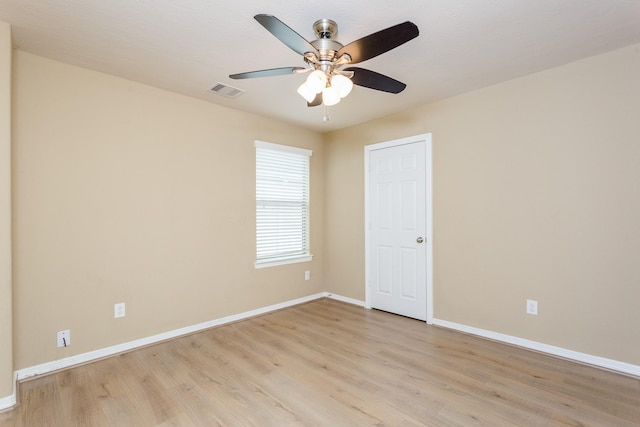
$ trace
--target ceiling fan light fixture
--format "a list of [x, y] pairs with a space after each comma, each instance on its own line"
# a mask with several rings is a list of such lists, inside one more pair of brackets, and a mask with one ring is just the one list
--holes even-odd
[[322, 93], [323, 93], [322, 97], [324, 105], [328, 107], [335, 105], [340, 102], [341, 98], [337, 89], [333, 86], [329, 86], [324, 89]]
[[325, 89], [327, 82], [327, 78], [324, 72], [320, 70], [315, 70], [309, 74], [306, 80], [306, 84], [308, 88], [316, 94], [321, 92]]
[[298, 95], [299, 94], [309, 103], [313, 102], [316, 96], [316, 93], [312, 90], [309, 87], [306, 83], [302, 83], [297, 90]]
[[331, 82], [331, 86], [335, 88], [339, 94], [340, 98], [345, 98], [351, 91], [353, 87], [353, 82], [347, 77], [339, 74], [332, 76]]

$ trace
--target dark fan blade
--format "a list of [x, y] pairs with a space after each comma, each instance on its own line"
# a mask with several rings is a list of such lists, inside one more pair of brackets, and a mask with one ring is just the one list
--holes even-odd
[[396, 94], [401, 92], [406, 88], [406, 84], [389, 77], [370, 70], [354, 67], [344, 68], [344, 71], [351, 71], [354, 73], [352, 79], [353, 84], [372, 89]]
[[320, 55], [316, 48], [312, 46], [309, 42], [273, 15], [259, 14], [254, 16], [254, 18], [278, 39], [290, 48], [302, 56], [307, 52], [312, 52], [319, 56]]
[[321, 92], [319, 93], [318, 93], [312, 102], [309, 102], [307, 103], [308, 107], [312, 107], [316, 106], [321, 105], [323, 101], [322, 92]]
[[241, 73], [229, 75], [230, 78], [235, 79], [244, 79], [262, 77], [268, 77], [284, 75], [291, 74], [299, 70], [304, 70], [304, 67], [284, 67], [280, 68], [261, 70]]
[[419, 35], [419, 31], [417, 26], [411, 22], [407, 21], [406, 22], [396, 25], [364, 37], [345, 46], [338, 51], [337, 56], [347, 53], [352, 58], [351, 63], [357, 63], [370, 59], [395, 48], [411, 40]]

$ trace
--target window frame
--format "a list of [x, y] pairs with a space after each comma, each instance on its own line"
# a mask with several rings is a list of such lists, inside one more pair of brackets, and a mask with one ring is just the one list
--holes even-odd
[[[311, 261], [313, 257], [310, 246], [310, 216], [311, 204], [310, 189], [311, 185], [310, 180], [310, 159], [313, 153], [312, 150], [285, 145], [256, 140], [254, 142], [255, 151], [256, 171], [255, 181], [256, 185], [256, 212], [255, 241], [256, 245], [254, 265], [256, 269]], [[307, 158], [306, 179], [306, 227], [302, 230], [304, 234], [304, 240], [306, 244], [305, 253], [286, 256], [277, 256], [266, 258], [258, 258], [258, 211], [260, 202], [258, 199], [258, 150], [267, 150], [292, 154], [305, 157]]]

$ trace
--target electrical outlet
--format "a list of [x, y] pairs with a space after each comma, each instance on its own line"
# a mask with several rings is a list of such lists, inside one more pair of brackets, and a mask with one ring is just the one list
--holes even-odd
[[114, 318], [118, 318], [125, 317], [125, 303], [116, 303], [114, 306]]
[[57, 347], [68, 347], [70, 344], [70, 330], [65, 330], [57, 332]]
[[306, 281], [310, 280], [310, 271], [305, 271], [305, 275], [304, 276], [305, 280], [308, 280]]
[[527, 314], [537, 315], [538, 313], [538, 302], [534, 300], [527, 300], [526, 303], [526, 310]]

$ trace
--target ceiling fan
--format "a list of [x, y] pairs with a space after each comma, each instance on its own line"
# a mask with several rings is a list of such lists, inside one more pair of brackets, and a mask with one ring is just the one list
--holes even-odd
[[405, 90], [406, 84], [379, 73], [350, 65], [365, 61], [395, 48], [417, 37], [419, 33], [418, 27], [411, 22], [407, 21], [371, 34], [345, 45], [335, 40], [338, 28], [337, 23], [329, 19], [321, 19], [312, 24], [317, 40], [309, 42], [277, 18], [267, 14], [258, 14], [253, 17], [279, 40], [303, 57], [308, 67], [285, 67], [246, 72], [229, 75], [233, 79], [241, 79], [276, 76], [291, 74], [310, 73], [305, 82], [298, 88], [298, 93], [306, 99], [308, 107], [322, 105], [331, 106], [336, 104], [349, 93], [354, 85], [395, 94]]

